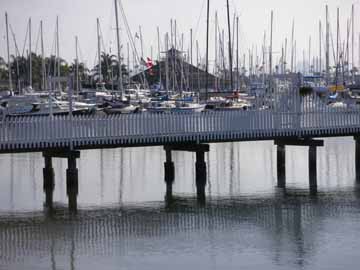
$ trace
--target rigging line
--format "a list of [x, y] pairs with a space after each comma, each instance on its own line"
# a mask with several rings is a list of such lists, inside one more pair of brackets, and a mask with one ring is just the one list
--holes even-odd
[[[48, 73], [47, 71], [47, 77], [50, 77], [51, 71], [52, 57], [53, 59], [52, 55], [53, 51], [56, 51], [55, 44], [56, 40], [56, 29], [55, 27], [54, 36], [54, 37], [51, 49], [50, 55], [48, 59], [49, 59], [48, 64], [49, 67], [47, 69]], [[53, 56], [54, 56], [54, 61], [56, 64], [56, 52], [55, 52]]]
[[[106, 72], [108, 71], [110, 66], [111, 66], [111, 62], [109, 66], [108, 57], [106, 57], [107, 52], [106, 49], [105, 43], [103, 37], [103, 35], [100, 22], [99, 23], [99, 32], [101, 41], [103, 48], [103, 52], [105, 55], [104, 59], [102, 60], [105, 60]], [[102, 55], [101, 55], [100, 56], [100, 60], [102, 57]], [[101, 54], [101, 47], [100, 49], [100, 53]], [[102, 72], [101, 70], [100, 72]]]
[[[107, 53], [107, 49], [106, 48], [103, 34], [100, 22], [99, 24], [99, 27], [100, 37], [103, 48], [103, 52], [106, 53]], [[100, 51], [101, 53], [101, 50]]]
[[194, 40], [198, 39], [197, 38], [197, 36], [199, 29], [201, 17], [204, 10], [205, 5], [206, 1], [207, 0], [203, 0], [203, 2], [200, 12], [197, 22], [197, 27], [196, 25], [194, 36]]
[[85, 66], [85, 63], [84, 58], [82, 53], [80, 41], [78, 41], [78, 50], [80, 58], [81, 64], [82, 62]]
[[[123, 6], [121, 1], [118, 1], [119, 7], [120, 7], [120, 11], [122, 15], [123, 20], [128, 36], [130, 43], [130, 44], [135, 55], [135, 61], [138, 61], [139, 65], [141, 65], [138, 53], [135, 45], [134, 42], [133, 36], [131, 32]], [[148, 82], [145, 75], [145, 71], [141, 72], [143, 78], [142, 78], [145, 85], [148, 86]]]
[[26, 44], [28, 38], [29, 30], [29, 22], [27, 25], [26, 35], [25, 36], [24, 44], [22, 52], [22, 57], [24, 57], [24, 55]]
[[336, 56], [334, 45], [334, 41], [332, 32], [330, 32], [331, 39], [331, 43], [332, 47], [333, 55], [335, 65], [337, 65], [337, 61]]
[[135, 57], [139, 64], [140, 64], [140, 61], [138, 52], [136, 47], [134, 43], [134, 38], [133, 40], [132, 34], [127, 21], [125, 13], [123, 9], [123, 7], [121, 1], [119, 1], [120, 10], [122, 14], [123, 18], [123, 21], [125, 25], [126, 31], [127, 32], [131, 47], [132, 47], [134, 54], [135, 52]]
[[20, 54], [17, 43], [16, 38], [16, 37], [12, 28], [11, 24], [9, 24], [9, 26], [13, 39], [15, 46], [16, 52], [16, 56], [20, 56]]
[[39, 42], [40, 37], [41, 33], [41, 26], [39, 26], [39, 30], [38, 31], [36, 44], [35, 49], [35, 54], [37, 54], [37, 53]]

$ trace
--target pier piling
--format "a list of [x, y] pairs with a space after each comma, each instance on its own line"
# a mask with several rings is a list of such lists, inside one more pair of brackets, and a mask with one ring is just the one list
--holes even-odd
[[317, 191], [317, 150], [316, 146], [309, 146], [309, 159], [308, 157], [309, 163], [309, 181], [310, 191], [312, 192]]
[[205, 190], [207, 179], [206, 165], [205, 158], [205, 152], [203, 151], [197, 151], [196, 154], [196, 180], [197, 196], [199, 201], [205, 201]]
[[360, 137], [354, 137], [355, 141], [355, 162], [356, 178], [356, 182], [359, 183], [360, 183]]
[[171, 150], [167, 149], [166, 149], [166, 161], [164, 164], [165, 174], [166, 192], [166, 198], [167, 200], [172, 198], [172, 188], [175, 178], [175, 169], [173, 161], [172, 163], [172, 159]]
[[285, 145], [277, 145], [277, 168], [278, 186], [280, 188], [285, 188], [286, 186], [286, 149]]
[[199, 202], [205, 202], [205, 190], [207, 179], [207, 175], [205, 157], [205, 153], [209, 152], [210, 148], [208, 144], [178, 144], [174, 145], [165, 145], [164, 149], [166, 152], [166, 161], [164, 165], [165, 169], [165, 181], [167, 185], [167, 196], [172, 194], [172, 185], [174, 181], [175, 177], [174, 168], [174, 164], [171, 158], [171, 151], [183, 151], [187, 152], [196, 153], [196, 161], [195, 165], [196, 169], [196, 181], [197, 195]]
[[303, 139], [276, 140], [274, 145], [277, 145], [277, 163], [278, 183], [278, 187], [285, 188], [286, 183], [285, 182], [285, 171], [286, 167], [285, 162], [285, 146], [302, 146], [309, 147], [308, 159], [309, 165], [309, 182], [310, 192], [314, 194], [317, 192], [317, 147], [321, 147], [325, 145], [323, 140], [316, 140], [309, 138], [305, 138]]
[[43, 154], [45, 162], [45, 166], [43, 169], [43, 188], [45, 195], [45, 207], [50, 208], [52, 208], [53, 204], [53, 194], [55, 186], [55, 179], [54, 170], [52, 166], [52, 159], [51, 157], [44, 154]]
[[68, 201], [69, 205], [68, 206], [70, 211], [76, 211], [77, 209], [77, 205], [78, 185], [78, 170], [76, 166], [76, 159], [77, 157], [75, 153], [71, 152], [68, 157], [68, 167], [66, 171], [66, 185], [67, 189]]

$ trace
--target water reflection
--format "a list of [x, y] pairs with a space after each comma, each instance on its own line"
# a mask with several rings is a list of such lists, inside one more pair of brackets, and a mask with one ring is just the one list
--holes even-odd
[[164, 181], [165, 153], [161, 147], [82, 151], [78, 161], [79, 175], [78, 215], [71, 215], [67, 209], [68, 201], [66, 190], [66, 160], [52, 159], [55, 175], [54, 204], [44, 211], [43, 174], [44, 161], [41, 154], [0, 155], [0, 168], [2, 175], [0, 186], [0, 269], [169, 269], [193, 268], [195, 264], [200, 269], [238, 269], [242, 266], [247, 269], [317, 269], [321, 266], [355, 268], [352, 264], [360, 246], [355, 240], [360, 237], [357, 224], [360, 220], [360, 187], [355, 184], [354, 144], [351, 138], [327, 139], [325, 147], [318, 150], [318, 195], [309, 197], [308, 186], [308, 175], [307, 148], [297, 147], [286, 147], [286, 189], [277, 189], [276, 160], [276, 149], [271, 142], [213, 144], [206, 158], [208, 179], [206, 188], [207, 198], [205, 206], [196, 203], [195, 166], [195, 154], [173, 151], [173, 159], [175, 166], [174, 199], [169, 204], [164, 199], [166, 188]]
[[[133, 206], [79, 211], [76, 217], [67, 215], [66, 210], [61, 208], [55, 209], [52, 215], [45, 216], [40, 213], [14, 217], [2, 217], [0, 224], [0, 245], [1, 251], [0, 260], [3, 265], [15, 268], [27, 264], [29, 270], [48, 266], [55, 269], [66, 262], [70, 263], [71, 269], [82, 269], [92, 257], [113, 261], [119, 259], [119, 266], [127, 266], [126, 261], [121, 260], [122, 257], [144, 255], [143, 261], [150, 260], [150, 256], [156, 256], [161, 260], [168, 255], [172, 257], [177, 254], [193, 257], [203, 266], [211, 266], [207, 260], [200, 260], [202, 256], [208, 257], [212, 254], [217, 254], [223, 260], [230, 256], [239, 265], [251, 265], [251, 260], [241, 261], [250, 251], [255, 252], [252, 256], [259, 256], [261, 260], [270, 260], [273, 267], [285, 265], [301, 268], [307, 265], [311, 265], [313, 258], [324, 250], [338, 246], [323, 246], [327, 241], [334, 243], [332, 234], [341, 220], [350, 231], [357, 233], [352, 237], [359, 236], [354, 221], [359, 221], [360, 200], [351, 190], [338, 193], [321, 194], [315, 199], [295, 192], [270, 198], [246, 198], [214, 200], [208, 201], [205, 207], [197, 207], [193, 199], [177, 198], [169, 208], [160, 203], [154, 203], [144, 206]], [[107, 269], [116, 269], [115, 265], [110, 265]], [[35, 264], [33, 258], [39, 259]], [[173, 268], [180, 269], [179, 265]]]

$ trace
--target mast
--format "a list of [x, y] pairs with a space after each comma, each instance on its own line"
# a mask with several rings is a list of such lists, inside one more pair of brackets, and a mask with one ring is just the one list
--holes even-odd
[[354, 3], [352, 6], [352, 23], [351, 21], [352, 25], [352, 81], [354, 84], [355, 78], [355, 74], [354, 65], [355, 67], [354, 52], [355, 36], [354, 37], [355, 33], [354, 30], [355, 32], [354, 26], [355, 28], [354, 11]]
[[9, 86], [9, 90], [12, 91], [13, 89], [11, 71], [10, 54], [9, 37], [9, 31], [8, 20], [8, 16], [6, 12], [5, 15], [6, 27], [6, 31], [7, 49], [7, 56], [8, 68]]
[[284, 71], [286, 75], [287, 70], [286, 72], [287, 67], [288, 51], [288, 40], [286, 37], [285, 42], [285, 49], [284, 64]]
[[173, 92], [176, 88], [178, 91], [178, 78], [176, 73], [177, 59], [177, 21], [175, 18], [174, 23], [174, 47], [173, 64], [173, 77], [174, 87]]
[[[59, 43], [59, 22], [58, 17], [57, 15], [56, 22], [56, 43], [57, 53], [56, 51], [57, 57], [57, 76], [60, 77], [60, 60]], [[61, 84], [59, 80], [58, 85], [58, 90], [61, 90]]]
[[183, 87], [184, 73], [184, 69], [183, 65], [184, 59], [183, 61], [184, 57], [183, 53], [184, 49], [184, 36], [182, 33], [181, 38], [181, 56], [179, 60], [180, 60], [180, 70], [181, 68], [180, 73], [180, 94], [182, 97]]
[[44, 48], [43, 31], [43, 21], [40, 21], [41, 40], [41, 49], [42, 67], [42, 90], [45, 90], [46, 88], [46, 68], [45, 61]]
[[215, 65], [214, 69], [215, 79], [215, 88], [216, 90], [220, 89], [218, 87], [218, 16], [216, 11], [215, 13]]
[[98, 17], [97, 20], [97, 37], [98, 45], [97, 43], [98, 55], [98, 61], [99, 77], [99, 83], [102, 83], [102, 72], [101, 49], [101, 43], [100, 26], [100, 22]]
[[270, 35], [270, 39], [269, 56], [269, 75], [272, 76], [272, 52], [273, 36], [273, 11], [271, 11], [271, 20]]
[[122, 71], [121, 56], [120, 49], [121, 51], [119, 27], [118, 11], [118, 7], [117, 0], [114, 0], [115, 9], [116, 25], [117, 46], [118, 65], [118, 85], [117, 90], [120, 91], [121, 99], [123, 98], [123, 86]]
[[[192, 68], [193, 65], [193, 30], [191, 27], [190, 32], [190, 64]], [[191, 75], [190, 77], [190, 72], [189, 72], [190, 90], [191, 91], [193, 91], [193, 80]]]
[[339, 36], [340, 32], [339, 34], [340, 29], [339, 20], [339, 8], [337, 8], [337, 32], [336, 49], [336, 79], [335, 77], [336, 81], [336, 86], [337, 88], [338, 80], [338, 73], [339, 57]]
[[326, 64], [326, 83], [329, 84], [330, 78], [330, 71], [329, 64], [330, 66], [329, 59], [329, 45], [330, 47], [329, 40], [329, 18], [328, 5], [326, 5], [326, 50], [325, 54], [326, 60], [325, 58]]
[[159, 72], [159, 76], [160, 90], [162, 87], [162, 77], [161, 60], [161, 54], [160, 37], [160, 31], [158, 26], [157, 28], [158, 44], [158, 60]]
[[229, 0], [227, 0], [227, 13], [228, 25], [228, 29], [229, 47], [229, 62], [230, 80], [230, 88], [232, 92], [233, 90], [233, 80], [232, 63], [232, 51], [231, 34], [230, 17], [230, 11], [229, 4]]
[[[17, 83], [18, 93], [21, 93], [20, 76], [19, 67], [19, 54], [20, 56], [19, 50], [17, 44], [15, 35], [10, 26], [10, 30], [13, 38], [15, 50], [16, 62], [16, 67]], [[8, 57], [10, 57], [9, 55]]]
[[[200, 96], [200, 75], [199, 60], [199, 49], [198, 40], [196, 40], [196, 50], [197, 66], [197, 74], [198, 88], [198, 92]], [[206, 80], [206, 85], [207, 83], [207, 78]], [[207, 91], [206, 94], [207, 96]]]
[[239, 88], [239, 17], [236, 17], [236, 47], [237, 45], [236, 52], [236, 84], [236, 89], [238, 92]]
[[31, 45], [32, 41], [32, 34], [31, 36], [32, 31], [31, 22], [31, 18], [29, 18], [29, 27], [28, 25], [29, 29], [29, 86], [32, 87], [32, 49]]
[[265, 83], [265, 71], [266, 67], [265, 69], [266, 63], [266, 31], [264, 31], [263, 41], [262, 52], [262, 81], [264, 85]]
[[319, 24], [319, 73], [321, 77], [322, 74], [322, 24], [320, 19]]
[[165, 81], [166, 87], [167, 97], [169, 94], [169, 57], [168, 59], [169, 51], [169, 35], [170, 34], [166, 33], [165, 38], [165, 46], [166, 56], [165, 69], [166, 83]]
[[294, 20], [293, 18], [292, 27], [291, 43], [291, 73], [295, 72], [294, 71]]
[[[208, 98], [208, 75], [209, 49], [209, 26], [210, 8], [210, 0], [207, 0], [207, 23], [206, 40], [206, 66], [205, 77], [206, 75], [205, 82], [205, 100], [209, 99]], [[199, 87], [199, 96], [200, 94], [200, 85]], [[198, 49], [198, 44], [197, 46], [197, 51]]]
[[308, 59], [308, 71], [310, 75], [311, 73], [311, 36], [309, 36], [309, 44]]
[[128, 80], [130, 84], [130, 75], [131, 77], [130, 72], [130, 46], [128, 41], [127, 44], [127, 62], [128, 76]]
[[76, 56], [76, 94], [78, 94], [80, 89], [79, 88], [80, 84], [79, 83], [79, 67], [78, 50], [78, 36], [76, 36], [75, 39]]

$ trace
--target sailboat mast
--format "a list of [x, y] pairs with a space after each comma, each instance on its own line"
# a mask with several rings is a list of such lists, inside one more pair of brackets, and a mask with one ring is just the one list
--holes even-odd
[[160, 90], [162, 87], [162, 78], [161, 61], [161, 54], [160, 37], [160, 32], [159, 27], [157, 27], [157, 31], [158, 43], [158, 60], [159, 72], [159, 76]]
[[43, 21], [40, 21], [40, 25], [41, 39], [41, 51], [42, 69], [42, 90], [45, 90], [46, 88], [46, 68], [45, 61], [44, 48], [43, 31]]
[[319, 68], [318, 70], [320, 75], [322, 75], [322, 24], [320, 19], [319, 24]]
[[165, 58], [166, 56], [165, 63], [165, 72], [166, 80], [165, 82], [167, 95], [169, 95], [169, 35], [170, 34], [166, 33], [165, 38], [165, 49], [166, 53]]
[[228, 40], [229, 46], [229, 63], [230, 81], [230, 90], [233, 91], [233, 80], [232, 63], [232, 51], [231, 34], [230, 17], [230, 11], [229, 4], [229, 0], [227, 0], [227, 10], [228, 28], [228, 34], [229, 42]]
[[311, 74], [311, 36], [309, 36], [309, 44], [308, 59], [308, 74]]
[[236, 89], [238, 92], [239, 88], [239, 17], [236, 17], [236, 47], [237, 45], [236, 54], [236, 85]]
[[[193, 65], [193, 30], [191, 27], [190, 32], [190, 64], [192, 68]], [[190, 86], [190, 91], [193, 91], [193, 80], [191, 75], [190, 77], [190, 71], [189, 74], [189, 79], [190, 83], [189, 88]]]
[[325, 54], [326, 68], [326, 83], [329, 84], [330, 78], [330, 71], [329, 64], [330, 66], [329, 59], [329, 52], [330, 48], [329, 35], [329, 18], [328, 5], [326, 5], [326, 50]]
[[355, 78], [355, 73], [354, 66], [355, 68], [354, 51], [355, 38], [354, 34], [355, 36], [355, 31], [354, 26], [355, 28], [354, 11], [354, 3], [352, 6], [352, 23], [351, 21], [352, 25], [352, 81], [354, 84]]
[[[198, 40], [196, 40], [196, 50], [197, 66], [197, 76], [198, 92], [200, 96], [200, 74], [199, 59], [199, 47]], [[206, 85], [207, 83], [207, 78], [206, 80]], [[207, 96], [207, 91], [206, 94]]]
[[75, 39], [76, 56], [76, 94], [78, 94], [80, 90], [79, 85], [80, 87], [79, 82], [79, 67], [78, 50], [78, 36], [76, 36]]
[[29, 30], [29, 86], [32, 87], [32, 45], [31, 47], [32, 39], [32, 35], [31, 18], [29, 18], [29, 26], [28, 24]]
[[9, 86], [9, 90], [12, 91], [13, 89], [11, 71], [10, 54], [9, 36], [9, 33], [8, 16], [6, 12], [5, 15], [6, 27], [6, 31], [7, 49], [7, 58], [8, 68]]
[[273, 36], [273, 11], [271, 11], [271, 18], [270, 35], [270, 39], [269, 56], [269, 75], [272, 76], [272, 52]]
[[[57, 58], [57, 76], [60, 77], [60, 60], [59, 43], [59, 20], [57, 15], [56, 22], [56, 44], [57, 52], [56, 50]], [[58, 90], [61, 90], [61, 84], [59, 80], [58, 85]]]
[[339, 60], [339, 36], [340, 32], [339, 34], [340, 29], [339, 20], [339, 8], [337, 8], [337, 32], [336, 49], [336, 86], [337, 88], [338, 80], [338, 76]]
[[217, 90], [219, 89], [218, 84], [218, 21], [217, 12], [215, 12], [215, 65], [214, 69], [215, 79], [215, 89]]
[[295, 72], [294, 71], [294, 19], [292, 23], [292, 28], [291, 43], [291, 73]]
[[122, 73], [121, 54], [120, 50], [121, 51], [119, 27], [118, 9], [118, 5], [117, 0], [114, 0], [115, 9], [116, 25], [117, 46], [118, 64], [118, 91], [120, 91], [121, 99], [123, 98], [123, 84]]
[[[210, 8], [210, 0], [207, 0], [207, 23], [206, 40], [206, 63], [205, 78], [205, 100], [209, 99], [208, 98], [208, 75], [209, 50], [209, 26]], [[199, 87], [199, 96], [200, 94], [200, 85]], [[197, 46], [197, 51], [198, 49], [198, 44]]]
[[99, 78], [99, 83], [102, 83], [102, 71], [101, 54], [101, 43], [100, 26], [100, 22], [98, 17], [97, 20], [97, 37], [98, 45], [97, 43], [98, 55], [98, 62]]

